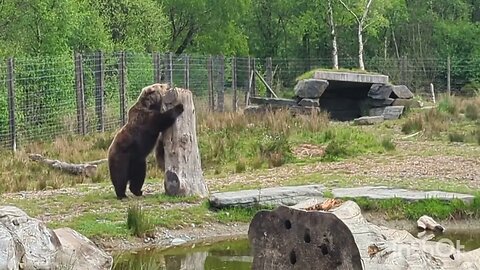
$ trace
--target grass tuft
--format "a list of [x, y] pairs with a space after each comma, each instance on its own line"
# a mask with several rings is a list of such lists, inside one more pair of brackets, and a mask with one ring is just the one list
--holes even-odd
[[153, 233], [155, 226], [151, 221], [148, 216], [144, 213], [140, 205], [136, 204], [137, 205], [130, 206], [127, 211], [127, 227], [131, 232], [134, 235], [138, 237], [144, 237]]

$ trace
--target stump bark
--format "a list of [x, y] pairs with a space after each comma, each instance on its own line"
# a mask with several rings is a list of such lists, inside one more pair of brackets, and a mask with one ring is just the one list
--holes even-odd
[[254, 256], [252, 269], [278, 270], [297, 269], [324, 269], [351, 270], [362, 269], [361, 257], [353, 236], [349, 229], [341, 220], [331, 213], [312, 211], [305, 211], [283, 206], [279, 206], [275, 211], [259, 211], [254, 217], [250, 224], [248, 234]]
[[162, 134], [157, 144], [155, 153], [158, 165], [165, 173], [165, 182], [164, 180], [165, 191], [167, 195], [183, 196], [190, 196], [195, 195], [200, 197], [204, 197], [208, 196], [209, 191], [203, 176], [196, 132], [196, 116], [192, 94], [188, 89], [176, 88], [172, 88], [165, 93], [162, 103], [162, 110], [168, 110], [178, 103], [182, 103], [184, 107], [184, 111], [177, 119], [174, 125]]

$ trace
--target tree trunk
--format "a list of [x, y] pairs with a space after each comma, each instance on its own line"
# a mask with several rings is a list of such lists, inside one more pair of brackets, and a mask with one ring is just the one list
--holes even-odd
[[[164, 186], [167, 195], [186, 196], [196, 195], [202, 197], [208, 196], [208, 189], [203, 176], [196, 132], [196, 117], [192, 95], [190, 90], [179, 88], [174, 88], [167, 91], [163, 99], [163, 109], [167, 110], [176, 104], [182, 103], [184, 107], [184, 111], [177, 119], [174, 125], [163, 133], [161, 139], [157, 145], [157, 149], [156, 154], [163, 153], [165, 177]], [[161, 160], [161, 157], [157, 157], [157, 161]], [[161, 161], [158, 165], [162, 167]]]
[[365, 70], [364, 62], [363, 57], [363, 50], [364, 52], [363, 43], [363, 25], [360, 23], [358, 26], [358, 39], [359, 47], [358, 52], [359, 62], [359, 66], [360, 70]]
[[338, 63], [338, 54], [337, 41], [337, 37], [335, 29], [335, 25], [333, 15], [333, 9], [331, 4], [331, 0], [328, 0], [327, 5], [328, 3], [328, 10], [329, 24], [331, 32], [332, 42], [332, 58], [333, 66], [334, 70], [339, 68]]

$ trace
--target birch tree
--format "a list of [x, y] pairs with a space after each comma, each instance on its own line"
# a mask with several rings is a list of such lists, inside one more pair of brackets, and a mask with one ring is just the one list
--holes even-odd
[[337, 41], [337, 37], [335, 29], [335, 23], [333, 13], [333, 9], [332, 5], [331, 0], [327, 0], [328, 26], [329, 24], [332, 43], [332, 62], [334, 70], [339, 68], [338, 61], [338, 52]]
[[363, 34], [364, 30], [369, 26], [366, 23], [368, 17], [368, 13], [372, 5], [373, 0], [367, 0], [367, 1], [364, 8], [363, 9], [363, 13], [361, 17], [360, 17], [342, 0], [338, 0], [345, 8], [354, 18], [358, 26], [357, 30], [358, 44], [358, 51], [359, 67], [361, 70], [365, 70], [364, 59], [363, 61], [364, 47]]

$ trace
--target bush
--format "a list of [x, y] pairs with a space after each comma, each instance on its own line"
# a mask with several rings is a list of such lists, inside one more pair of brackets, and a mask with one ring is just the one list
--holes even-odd
[[452, 132], [448, 134], [449, 141], [452, 142], [465, 142], [466, 138], [465, 134], [457, 132]]
[[381, 143], [384, 149], [388, 151], [392, 151], [395, 150], [396, 146], [392, 140], [392, 138], [390, 137], [385, 137], [383, 138]]
[[466, 118], [474, 121], [479, 119], [479, 115], [480, 113], [478, 108], [475, 104], [471, 104], [471, 103], [467, 105], [465, 109], [465, 116]]
[[408, 134], [414, 133], [419, 131], [423, 130], [423, 119], [420, 115], [416, 115], [415, 117], [407, 119], [407, 121], [403, 123], [401, 130], [403, 133]]

